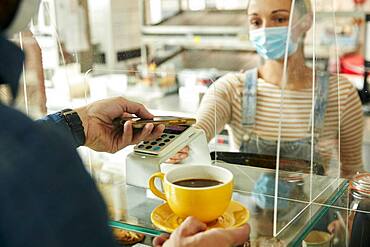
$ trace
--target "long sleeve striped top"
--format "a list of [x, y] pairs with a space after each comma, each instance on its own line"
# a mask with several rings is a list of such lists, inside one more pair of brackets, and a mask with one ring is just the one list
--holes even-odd
[[[323, 157], [339, 157], [341, 162], [330, 166], [340, 167], [341, 176], [350, 177], [362, 169], [362, 151], [363, 117], [361, 103], [356, 90], [350, 82], [341, 76], [338, 81], [336, 76], [331, 76], [329, 84], [328, 104], [325, 116], [325, 123], [317, 148]], [[277, 140], [279, 127], [280, 109], [282, 109], [281, 140], [286, 141], [291, 141], [311, 136], [312, 89], [290, 90], [285, 90], [283, 107], [280, 107], [281, 101], [281, 90], [279, 86], [267, 82], [258, 78], [257, 95], [256, 124], [253, 131], [262, 138], [272, 140]], [[240, 146], [245, 130], [242, 124], [242, 96], [245, 73], [230, 73], [217, 80], [209, 89], [203, 98], [197, 114], [197, 122], [196, 126], [204, 130], [209, 141], [228, 124], [231, 130], [231, 137], [236, 146]]]

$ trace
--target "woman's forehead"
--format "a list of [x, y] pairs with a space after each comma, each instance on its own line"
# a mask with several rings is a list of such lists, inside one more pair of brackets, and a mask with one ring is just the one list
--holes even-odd
[[250, 0], [248, 10], [248, 14], [270, 14], [279, 10], [286, 11], [290, 12], [290, 8], [291, 6], [292, 0]]

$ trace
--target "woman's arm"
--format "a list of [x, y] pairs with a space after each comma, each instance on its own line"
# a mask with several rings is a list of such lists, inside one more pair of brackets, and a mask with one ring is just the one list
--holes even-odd
[[358, 172], [363, 170], [362, 158], [363, 132], [363, 127], [364, 122], [362, 108], [360, 100], [357, 91], [350, 82], [346, 81], [341, 87], [343, 87], [343, 93], [341, 93], [341, 110], [342, 114], [340, 117], [340, 143], [341, 147], [340, 151], [341, 161], [341, 176], [343, 177], [350, 178]]
[[204, 130], [206, 134], [207, 140], [209, 141], [218, 133], [222, 131], [224, 127], [230, 120], [232, 115], [231, 108], [235, 93], [233, 92], [236, 90], [235, 86], [238, 82], [238, 77], [234, 74], [229, 74], [224, 76], [215, 82], [207, 91], [207, 92], [203, 98], [197, 113], [197, 121], [196, 126]]
[[[237, 83], [238, 85], [238, 77], [234, 74], [229, 74], [222, 77], [211, 85], [204, 96], [197, 112], [197, 122], [194, 127], [202, 129], [205, 131], [206, 136], [208, 143], [215, 135], [215, 131], [218, 133], [223, 130], [225, 124], [229, 122], [232, 114], [231, 109], [231, 105], [233, 101]], [[189, 155], [189, 147], [187, 146], [165, 162], [170, 163], [177, 164], [186, 159]]]

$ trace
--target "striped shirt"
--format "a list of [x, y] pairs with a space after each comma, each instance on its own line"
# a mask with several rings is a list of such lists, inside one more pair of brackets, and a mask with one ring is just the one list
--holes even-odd
[[[325, 122], [316, 147], [323, 157], [337, 157], [340, 149], [341, 167], [341, 175], [348, 178], [362, 169], [362, 151], [363, 117], [361, 103], [356, 90], [350, 82], [341, 76], [338, 83], [337, 76], [331, 76], [329, 84], [328, 103], [325, 116]], [[292, 141], [312, 136], [311, 135], [312, 89], [285, 90], [283, 104], [281, 108], [281, 90], [279, 86], [265, 81], [258, 78], [257, 93], [256, 123], [253, 129], [257, 136], [270, 140], [278, 140], [280, 115], [281, 113], [281, 141]], [[245, 74], [241, 73], [230, 73], [217, 80], [209, 89], [203, 98], [197, 116], [197, 126], [205, 131], [208, 141], [212, 139], [214, 135], [224, 129], [225, 125], [229, 125], [231, 138], [236, 146], [240, 146], [245, 130], [242, 124], [242, 96]]]

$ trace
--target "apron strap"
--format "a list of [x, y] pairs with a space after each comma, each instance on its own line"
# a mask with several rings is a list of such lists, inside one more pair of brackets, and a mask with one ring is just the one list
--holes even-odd
[[325, 72], [318, 72], [316, 79], [317, 82], [316, 87], [315, 103], [314, 110], [315, 117], [314, 124], [314, 131], [315, 135], [320, 135], [324, 127], [325, 121], [325, 117], [328, 101], [329, 86], [330, 74]]
[[257, 81], [258, 73], [257, 68], [256, 68], [246, 71], [246, 72], [243, 91], [242, 106], [242, 123], [243, 127], [250, 129], [250, 128], [255, 126], [256, 107], [257, 103]]

